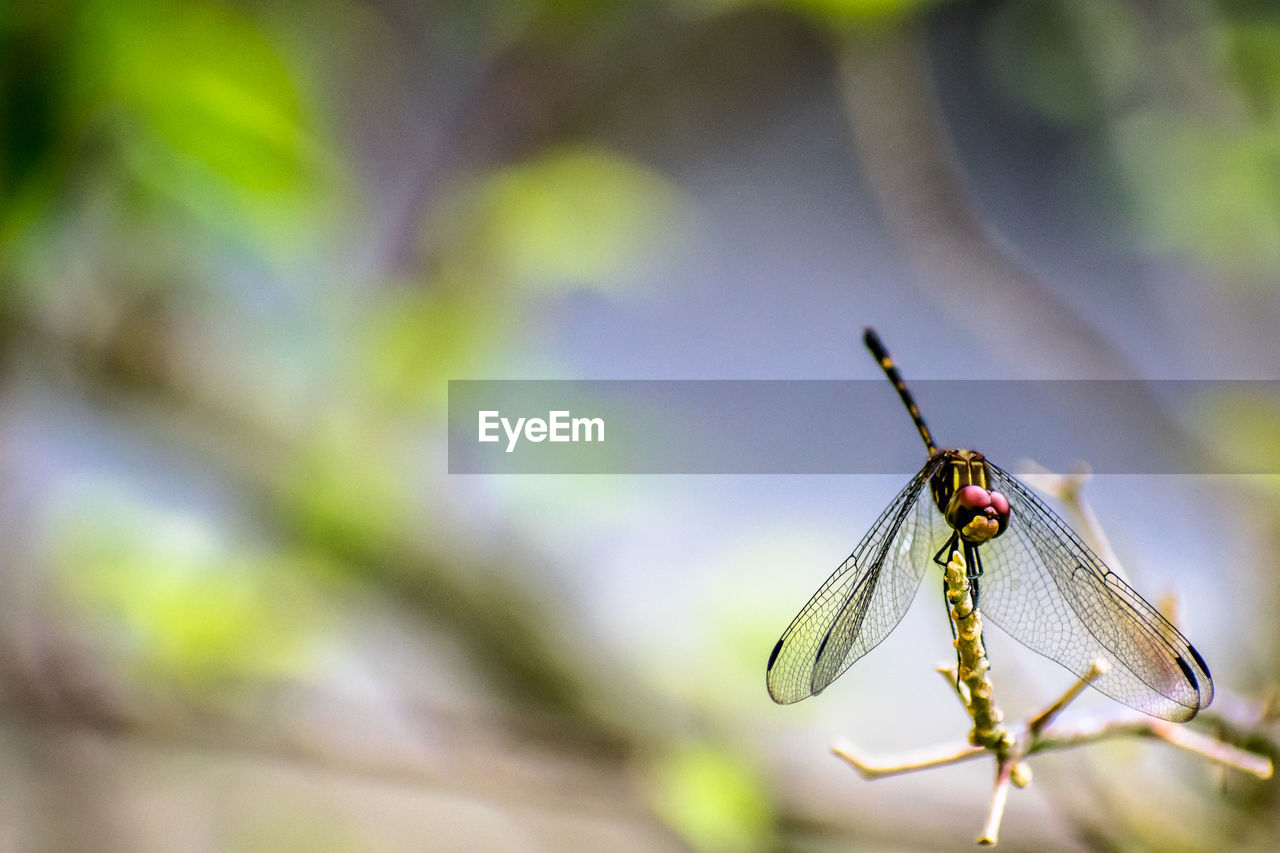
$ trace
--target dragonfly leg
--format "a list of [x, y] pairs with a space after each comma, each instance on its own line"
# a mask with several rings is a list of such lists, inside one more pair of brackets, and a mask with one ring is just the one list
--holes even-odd
[[974, 608], [978, 608], [980, 593], [980, 579], [983, 573], [983, 568], [978, 544], [964, 542], [966, 569], [966, 577], [970, 584], [972, 601]]
[[958, 532], [953, 532], [951, 536], [940, 550], [933, 556], [933, 562], [941, 566], [945, 567], [950, 560], [951, 554], [955, 551], [959, 541], [959, 536]]
[[[956, 549], [959, 543], [959, 532], [954, 532], [944, 545], [933, 557], [933, 561], [944, 568], [950, 560], [952, 554]], [[948, 622], [953, 638], [953, 642], [958, 640], [956, 625], [951, 615], [951, 604], [947, 597], [948, 588], [944, 575], [942, 591], [944, 604], [947, 614]], [[957, 646], [957, 691], [959, 687], [959, 670], [961, 662], [958, 643]]]
[[953, 640], [957, 640], [958, 638], [954, 621], [951, 616], [951, 605], [947, 596], [948, 588], [944, 577], [942, 588], [944, 605], [946, 610]]
[[947, 596], [948, 590], [947, 582], [944, 577], [942, 586], [944, 606], [946, 610], [948, 623], [956, 650], [957, 657], [956, 678], [956, 688], [959, 693], [960, 690], [960, 669], [962, 662], [960, 654], [956, 624], [951, 614], [951, 605]]

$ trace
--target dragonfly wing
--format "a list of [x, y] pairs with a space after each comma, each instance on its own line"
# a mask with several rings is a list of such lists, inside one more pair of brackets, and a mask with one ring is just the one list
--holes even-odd
[[767, 687], [772, 698], [780, 704], [792, 703], [819, 693], [862, 656], [880, 643], [901, 620], [913, 599], [932, 556], [931, 544], [939, 533], [935, 525], [945, 526], [933, 505], [927, 485], [938, 464], [933, 457], [887, 507], [849, 557], [821, 587], [790, 624], [773, 649], [767, 669]]
[[1105, 659], [1112, 669], [1091, 684], [1102, 693], [1147, 714], [1173, 721], [1186, 721], [1212, 702], [1213, 684], [1205, 662], [1178, 629], [1105, 565], [1067, 524], [1018, 480], [989, 462], [993, 489], [1006, 495], [1013, 513], [1006, 533], [982, 547], [981, 613], [1024, 645], [1052, 659], [1080, 677], [1095, 659]]

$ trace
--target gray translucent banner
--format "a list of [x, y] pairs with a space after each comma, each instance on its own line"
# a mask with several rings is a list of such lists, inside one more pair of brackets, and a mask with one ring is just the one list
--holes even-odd
[[[682, 381], [449, 381], [449, 473], [459, 474], [911, 474], [926, 458], [923, 444], [890, 383], [880, 380]], [[1101, 474], [1280, 474], [1280, 380], [1108, 381], [997, 381], [913, 380], [910, 386], [939, 446], [977, 449], [1005, 468], [1024, 458], [1056, 471], [1072, 470], [1082, 461]]]

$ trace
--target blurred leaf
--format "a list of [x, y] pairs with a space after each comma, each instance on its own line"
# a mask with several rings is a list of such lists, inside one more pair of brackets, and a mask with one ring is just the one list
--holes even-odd
[[889, 23], [905, 19], [922, 10], [941, 1], [939, 0], [697, 0], [697, 5], [717, 10], [753, 6], [773, 6], [790, 10], [836, 27]]
[[1097, 121], [1132, 92], [1142, 56], [1139, 41], [1141, 29], [1132, 9], [1111, 0], [1027, 0], [1004, 4], [990, 22], [985, 44], [987, 68], [995, 83], [1019, 104], [1059, 124], [1074, 125]]
[[1150, 46], [1137, 9], [1114, 0], [1030, 0], [1003, 5], [988, 30], [987, 53], [991, 76], [1015, 101], [1062, 125], [1107, 124], [1121, 181], [1132, 201], [1134, 218], [1153, 249], [1179, 253], [1245, 281], [1268, 281], [1280, 271], [1280, 135], [1273, 124], [1280, 108], [1280, 36], [1275, 28], [1259, 25], [1239, 29], [1226, 25], [1200, 35], [1217, 36], [1226, 48], [1237, 80], [1225, 79], [1215, 84], [1230, 96], [1232, 82], [1240, 84], [1251, 108], [1252, 120], [1236, 121], [1226, 117], [1231, 110], [1190, 110], [1185, 106], [1149, 106], [1151, 77], [1169, 72], [1157, 41]]
[[632, 282], [632, 272], [647, 255], [671, 250], [672, 243], [688, 233], [693, 214], [686, 197], [664, 177], [609, 151], [578, 148], [551, 152], [530, 162], [500, 169], [463, 187], [429, 223], [424, 235], [436, 260], [436, 272], [424, 288], [389, 290], [369, 313], [362, 332], [367, 358], [367, 375], [375, 390], [402, 404], [438, 411], [445, 406], [445, 380], [482, 372], [496, 345], [511, 340], [529, 311], [529, 301], [567, 289], [594, 288], [617, 293]]
[[766, 849], [772, 841], [774, 817], [765, 782], [738, 756], [723, 748], [703, 743], [680, 747], [663, 757], [651, 768], [648, 780], [655, 809], [669, 825], [696, 849], [702, 851], [748, 851]]
[[938, 1], [936, 0], [773, 0], [779, 4], [833, 23], [861, 23], [887, 21], [904, 18]]
[[194, 515], [144, 504], [115, 488], [72, 489], [61, 508], [67, 521], [59, 524], [60, 566], [72, 600], [88, 608], [106, 640], [141, 675], [198, 688], [213, 688], [229, 677], [296, 674], [304, 665], [319, 613], [317, 603], [306, 594], [297, 558], [232, 549], [206, 520]]
[[482, 374], [495, 342], [507, 339], [519, 321], [516, 304], [494, 288], [484, 288], [476, 282], [435, 279], [428, 288], [396, 289], [382, 295], [379, 302], [368, 311], [362, 327], [365, 361], [363, 376], [372, 391], [394, 403], [435, 413], [444, 410], [447, 401], [446, 380]]
[[68, 14], [62, 3], [18, 4], [18, 8], [5, 7], [0, 13], [0, 251], [19, 229], [35, 217], [47, 201], [52, 163], [57, 159], [63, 130], [61, 111], [66, 74], [65, 44]]
[[[702, 569], [698, 579], [684, 582], [679, 597], [688, 613], [697, 615], [695, 620], [678, 618], [662, 632], [652, 632], [636, 645], [635, 660], [645, 684], [682, 705], [718, 717], [731, 707], [736, 718], [769, 717], [768, 725], [777, 725], [776, 708], [767, 698], [763, 676], [765, 660], [786, 624], [779, 609], [778, 575], [794, 569], [797, 576], [825, 566], [831, 559], [819, 528], [807, 522], [782, 521], [758, 525], [750, 535], [712, 546], [692, 560]], [[649, 509], [650, 519], [641, 515], [645, 504], [636, 500], [637, 506], [624, 508], [642, 524], [671, 527], [672, 520]], [[788, 709], [788, 723], [802, 725], [818, 710], [817, 703], [801, 703]], [[812, 592], [800, 586], [795, 591], [796, 597]], [[690, 670], [700, 673], [698, 679], [687, 678]], [[535, 479], [511, 477], [512, 482]], [[804, 599], [793, 601], [797, 609]]]
[[[1198, 432], [1206, 437], [1205, 444], [1215, 452], [1230, 469], [1245, 471], [1280, 470], [1280, 401], [1250, 394], [1224, 392], [1206, 396], [1198, 401], [1194, 411]], [[1269, 484], [1280, 482], [1275, 478], [1264, 478]]]
[[268, 251], [295, 237], [303, 227], [297, 218], [316, 190], [326, 157], [311, 132], [290, 70], [276, 46], [246, 13], [235, 7], [203, 2], [175, 4], [139, 0], [124, 4], [98, 3], [84, 16], [88, 53], [82, 64], [81, 85], [91, 113], [102, 116], [136, 177], [154, 192], [178, 205], [212, 229], [249, 238]]
[[370, 849], [371, 841], [361, 839], [357, 827], [348, 821], [341, 809], [334, 809], [325, 801], [318, 802], [283, 791], [275, 791], [273, 797], [257, 799], [251, 807], [250, 813], [224, 829], [219, 847], [229, 853], [278, 853], [282, 851], [306, 851], [310, 853], [345, 853]]
[[355, 412], [333, 412], [318, 419], [308, 444], [290, 470], [288, 482], [282, 485], [286, 509], [306, 540], [341, 554], [369, 548], [371, 543], [398, 541], [405, 538], [405, 529], [417, 529], [408, 507], [409, 481], [396, 467], [396, 443], [383, 435], [378, 425]]
[[1280, 26], [1256, 24], [1227, 28], [1224, 33], [1229, 40], [1231, 57], [1236, 75], [1254, 118], [1257, 122], [1276, 129], [1280, 120]]
[[637, 14], [645, 9], [646, 5], [642, 0], [505, 0], [496, 7], [501, 11], [492, 17], [502, 21], [518, 21], [525, 27], [524, 37], [530, 41], [543, 43], [561, 51], [568, 45], [578, 47], [584, 42], [610, 34], [616, 37], [627, 37], [628, 26], [635, 26]]
[[504, 169], [485, 179], [464, 201], [462, 218], [469, 224], [470, 233], [459, 236], [466, 246], [465, 268], [488, 273], [479, 277], [494, 284], [548, 290], [587, 286], [609, 290], [626, 285], [629, 271], [645, 256], [666, 246], [687, 224], [689, 212], [681, 193], [662, 176], [610, 152], [583, 148], [555, 152], [528, 163]]
[[1219, 269], [1266, 278], [1280, 272], [1280, 136], [1270, 132], [1216, 128], [1179, 114], [1155, 110], [1130, 115], [1117, 125], [1115, 139], [1118, 155], [1148, 239], [1158, 248], [1181, 252]]

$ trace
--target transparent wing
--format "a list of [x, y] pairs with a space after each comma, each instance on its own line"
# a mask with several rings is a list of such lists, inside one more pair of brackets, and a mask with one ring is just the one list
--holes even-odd
[[767, 687], [776, 703], [792, 703], [820, 692], [859, 658], [880, 643], [901, 620], [911, 602], [934, 553], [929, 547], [939, 534], [934, 525], [946, 526], [933, 506], [927, 485], [939, 461], [933, 457], [893, 500], [850, 555], [816, 593], [790, 624], [772, 651], [767, 668]]
[[1145, 713], [1172, 721], [1186, 721], [1213, 700], [1213, 684], [1204, 660], [1177, 629], [1098, 558], [1076, 533], [1022, 483], [992, 464], [992, 488], [1005, 494], [1013, 512], [1005, 534], [980, 547], [983, 566], [979, 606], [982, 614], [1026, 646], [1054, 660], [1078, 676], [1085, 673], [1093, 659], [1106, 659], [1112, 670], [1092, 683], [1094, 687], [1108, 696]]

